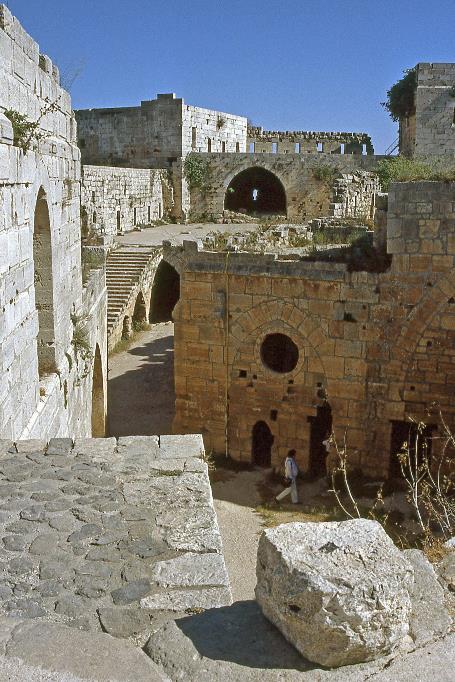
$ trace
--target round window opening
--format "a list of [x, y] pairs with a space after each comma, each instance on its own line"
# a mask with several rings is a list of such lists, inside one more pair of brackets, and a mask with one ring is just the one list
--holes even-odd
[[291, 338], [281, 333], [274, 333], [266, 336], [261, 345], [261, 358], [266, 367], [276, 372], [283, 373], [291, 372], [296, 367], [299, 357], [299, 351], [297, 346]]

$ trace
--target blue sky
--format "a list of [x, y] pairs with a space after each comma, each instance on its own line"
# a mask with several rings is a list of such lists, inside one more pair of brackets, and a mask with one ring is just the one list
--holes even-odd
[[191, 104], [246, 115], [256, 124], [268, 129], [284, 129], [365, 131], [371, 134], [377, 152], [381, 153], [396, 137], [396, 127], [379, 103], [385, 99], [386, 91], [401, 75], [403, 70], [420, 61], [455, 61], [455, 0], [238, 0], [75, 0], [9, 0], [6, 4], [65, 75], [79, 74], [71, 87], [74, 108], [135, 105], [142, 100], [154, 98], [157, 92], [174, 92]]

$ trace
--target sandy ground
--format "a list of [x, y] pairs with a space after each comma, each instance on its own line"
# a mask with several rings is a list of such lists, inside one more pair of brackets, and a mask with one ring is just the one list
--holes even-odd
[[262, 502], [257, 489], [257, 484], [262, 480], [264, 475], [262, 471], [249, 471], [238, 473], [227, 471], [216, 471], [217, 477], [221, 479], [211, 483], [214, 501], [223, 542], [224, 554], [230, 580], [234, 601], [254, 599], [254, 590], [256, 583], [256, 559], [259, 536], [262, 530], [261, 518], [253, 509]]
[[146, 228], [142, 230], [130, 232], [122, 236], [117, 236], [116, 240], [120, 245], [160, 246], [164, 240], [170, 241], [174, 244], [182, 244], [184, 240], [198, 239], [202, 239], [212, 232], [228, 233], [233, 234], [233, 233], [254, 231], [257, 227], [257, 224], [250, 223], [242, 224], [227, 224], [205, 223], [188, 225], [178, 224], [172, 224]]
[[172, 421], [174, 416], [175, 402], [173, 375], [173, 322], [154, 324], [150, 330], [139, 333], [128, 350], [109, 357], [108, 382], [108, 428], [110, 436], [172, 434]]

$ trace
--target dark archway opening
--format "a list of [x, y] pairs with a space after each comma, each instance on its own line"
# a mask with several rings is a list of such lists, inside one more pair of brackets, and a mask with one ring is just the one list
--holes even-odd
[[254, 426], [252, 432], [252, 463], [259, 466], [267, 467], [271, 467], [271, 450], [274, 440], [274, 438], [268, 425], [263, 421], [258, 421]]
[[332, 411], [329, 403], [325, 400], [323, 404], [317, 407], [317, 414], [308, 418], [310, 425], [310, 441], [309, 464], [309, 474], [315, 478], [327, 475], [327, 467], [326, 462], [328, 451], [323, 442], [332, 434]]
[[105, 437], [106, 431], [106, 418], [105, 411], [104, 388], [103, 374], [101, 356], [99, 345], [96, 346], [94, 362], [92, 386], [92, 414], [91, 418], [92, 438], [101, 438]]
[[282, 183], [271, 171], [258, 167], [253, 167], [241, 172], [233, 178], [227, 189], [225, 197], [225, 209], [237, 212], [245, 212], [249, 214], [275, 214], [286, 215], [286, 194]]
[[54, 320], [53, 285], [52, 243], [49, 210], [46, 195], [42, 187], [38, 194], [35, 210], [34, 219], [33, 248], [34, 274], [35, 304], [38, 315], [38, 333], [37, 338], [38, 366], [39, 378], [56, 371]]
[[180, 297], [180, 277], [177, 271], [166, 261], [162, 260], [157, 269], [152, 290], [151, 299], [149, 321], [152, 323], [172, 321], [172, 313], [174, 308]]
[[144, 323], [146, 323], [147, 319], [146, 304], [142, 292], [139, 292], [135, 303], [135, 308], [134, 308], [132, 321], [134, 330], [139, 331], [144, 328]]
[[392, 420], [389, 474], [389, 478], [397, 480], [404, 478], [399, 456], [402, 451], [405, 455], [403, 459], [404, 474], [408, 474], [410, 464], [413, 470], [421, 466], [425, 460], [431, 466], [432, 452], [432, 439], [433, 431], [437, 429], [436, 425], [426, 425], [419, 430], [419, 426], [416, 422]]

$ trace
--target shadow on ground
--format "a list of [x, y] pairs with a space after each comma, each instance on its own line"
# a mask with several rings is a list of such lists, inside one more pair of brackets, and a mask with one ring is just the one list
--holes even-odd
[[110, 436], [146, 435], [165, 434], [172, 433], [172, 424], [175, 408], [175, 397], [173, 371], [173, 334], [168, 334], [143, 343], [143, 338], [149, 338], [153, 331], [143, 332], [138, 339], [140, 345], [133, 346], [126, 351], [110, 357], [110, 377], [108, 383], [108, 428]]
[[279, 671], [283, 671], [283, 677], [278, 679], [288, 679], [288, 671], [302, 672], [314, 669], [314, 665], [301, 657], [274, 626], [265, 618], [256, 602], [252, 600], [237, 602], [230, 606], [208, 610], [201, 614], [184, 618], [165, 626], [166, 632], [160, 631], [151, 637], [145, 650], [156, 660], [161, 658], [162, 650], [167, 646], [167, 659], [175, 670], [192, 660], [192, 675], [196, 675], [199, 670], [209, 676], [212, 671], [213, 679], [224, 679], [220, 675], [221, 669], [225, 669], [226, 679], [238, 679], [229, 675], [239, 666], [244, 668]]

